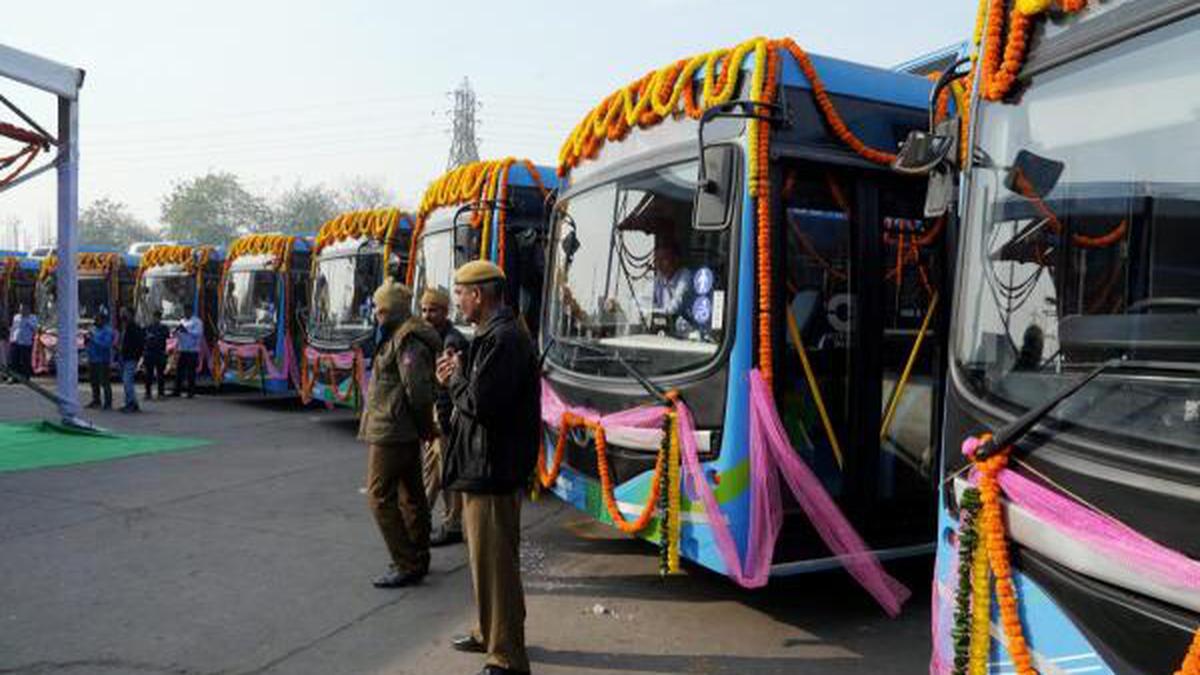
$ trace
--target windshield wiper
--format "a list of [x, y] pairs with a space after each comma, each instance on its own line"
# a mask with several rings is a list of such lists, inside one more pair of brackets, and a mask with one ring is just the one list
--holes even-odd
[[570, 347], [599, 356], [619, 365], [653, 397], [659, 402], [666, 405], [670, 405], [671, 401], [661, 389], [616, 349], [607, 348], [577, 340], [572, 340], [551, 336], [544, 349], [540, 362], [544, 360], [550, 349], [555, 346]]
[[991, 438], [976, 450], [975, 457], [977, 461], [985, 459], [1010, 446], [1024, 436], [1061, 403], [1072, 396], [1100, 375], [1112, 370], [1141, 369], [1175, 371], [1200, 376], [1200, 364], [1163, 361], [1138, 361], [1121, 358], [1114, 358], [1100, 364], [1063, 390], [996, 431]]

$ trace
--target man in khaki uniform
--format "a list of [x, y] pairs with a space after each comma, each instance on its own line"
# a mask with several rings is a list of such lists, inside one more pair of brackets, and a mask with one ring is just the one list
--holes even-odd
[[[444, 510], [443, 521], [431, 536], [431, 545], [435, 547], [462, 542], [462, 527], [461, 520], [462, 498], [458, 492], [443, 489], [442, 480], [443, 459], [448, 441], [453, 407], [449, 391], [446, 387], [438, 386], [435, 406], [439, 436], [425, 445], [423, 457], [423, 475], [426, 494], [431, 507], [437, 504], [438, 496], [442, 498]], [[444, 351], [466, 354], [468, 347], [468, 341], [449, 319], [449, 294], [444, 288], [427, 288], [420, 300], [421, 317], [439, 333]]]
[[434, 359], [442, 347], [437, 333], [421, 319], [411, 316], [412, 292], [408, 287], [393, 281], [387, 281], [374, 292], [375, 318], [381, 334], [374, 358], [368, 401], [360, 422], [359, 438], [369, 444], [367, 486], [368, 502], [392, 559], [388, 572], [373, 582], [377, 588], [397, 588], [417, 583], [427, 574], [430, 562], [430, 513], [421, 476], [421, 440], [436, 436], [433, 416], [434, 394]]
[[478, 627], [474, 634], [454, 638], [452, 645], [462, 651], [487, 652], [487, 662], [480, 675], [529, 674], [524, 631], [525, 609], [519, 558], [521, 497], [536, 460], [540, 427], [540, 387], [537, 355], [532, 340], [504, 299], [504, 272], [488, 261], [473, 261], [457, 269], [455, 295], [461, 312], [478, 328], [466, 355], [446, 353], [438, 359], [437, 380], [449, 389], [454, 408], [443, 474], [445, 487], [463, 492], [463, 523], [478, 610]]

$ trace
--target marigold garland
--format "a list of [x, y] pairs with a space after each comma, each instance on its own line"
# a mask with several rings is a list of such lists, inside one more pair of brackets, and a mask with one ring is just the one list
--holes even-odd
[[971, 598], [973, 589], [972, 576], [977, 557], [979, 538], [979, 515], [981, 504], [978, 488], [969, 487], [964, 492], [960, 500], [960, 525], [958, 539], [958, 581], [955, 598], [955, 609], [952, 633], [954, 656], [953, 675], [966, 675], [970, 661], [972, 630]]
[[1181, 666], [1173, 675], [1200, 675], [1200, 627], [1198, 627], [1195, 632], [1193, 640]]
[[975, 44], [982, 47], [982, 58], [978, 62], [980, 69], [980, 94], [985, 100], [1002, 101], [1011, 91], [1024, 64], [1035, 19], [1044, 17], [1054, 4], [1059, 11], [1065, 14], [1079, 13], [1086, 8], [1087, 0], [1017, 0], [1009, 12], [1006, 0], [981, 0], [979, 17], [986, 16], [986, 30], [981, 30], [977, 20]]
[[985, 555], [973, 556], [970, 572], [971, 583], [970, 624], [968, 671], [971, 675], [987, 675], [991, 638], [990, 634], [991, 614], [991, 590], [989, 582], [989, 560], [985, 550]]
[[274, 233], [244, 235], [236, 240], [231, 246], [226, 255], [225, 263], [226, 271], [235, 260], [243, 256], [272, 255], [271, 265], [282, 271], [287, 271], [290, 265], [291, 257], [297, 236]]
[[667, 523], [667, 574], [676, 574], [680, 573], [682, 521], [682, 480], [681, 471], [682, 463], [680, 433], [678, 414], [674, 409], [668, 413], [670, 442], [668, 447], [667, 490], [668, 494]]
[[344, 240], [366, 237], [384, 243], [383, 255], [384, 270], [390, 262], [393, 247], [397, 242], [401, 223], [407, 222], [412, 223], [411, 215], [397, 208], [388, 207], [375, 209], [343, 213], [322, 225], [314, 242], [312, 264], [314, 272], [318, 263], [318, 255], [325, 247]]
[[[414, 230], [410, 243], [409, 259], [414, 260], [429, 216], [439, 208], [462, 205], [470, 203], [481, 204], [487, 201], [506, 198], [510, 169], [516, 163], [525, 167], [539, 191], [545, 196], [548, 192], [535, 165], [530, 159], [507, 158], [475, 162], [454, 168], [433, 181], [426, 189], [416, 215]], [[472, 215], [471, 227], [482, 228], [480, 250], [481, 259], [487, 255], [490, 245], [492, 221], [491, 209], [479, 209]], [[499, 209], [495, 224], [498, 238], [497, 262], [502, 266], [504, 261], [504, 243], [506, 215], [504, 209]], [[406, 275], [407, 284], [413, 284], [416, 267], [410, 265]]]

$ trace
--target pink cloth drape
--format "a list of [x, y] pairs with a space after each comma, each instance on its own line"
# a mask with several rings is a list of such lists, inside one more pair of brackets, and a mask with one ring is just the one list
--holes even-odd
[[[315, 379], [319, 376], [319, 364], [323, 362], [329, 364], [340, 370], [353, 369], [351, 376], [357, 384], [363, 406], [367, 405], [369, 394], [368, 382], [369, 378], [365, 370], [365, 366], [358, 367], [360, 351], [352, 350], [333, 352], [324, 352], [306, 345], [303, 355]], [[332, 400], [326, 400], [325, 403], [328, 408], [332, 408], [334, 404]], [[301, 381], [297, 375], [297, 382]], [[339, 388], [341, 383], [336, 383]]]
[[[783, 521], [779, 475], [781, 474], [820, 536], [851, 574], [881, 605], [889, 615], [895, 616], [910, 593], [903, 585], [888, 575], [828, 494], [818, 479], [793, 449], [780, 421], [771, 395], [759, 371], [750, 372], [751, 397], [750, 454], [751, 469], [749, 541], [745, 561], [741, 559], [733, 534], [701, 465], [695, 437], [695, 425], [689, 408], [681, 402], [677, 406], [683, 467], [703, 506], [716, 547], [729, 576], [744, 587], [761, 587], [768, 582], [774, 549]], [[658, 430], [668, 408], [661, 406], [645, 406], [604, 416], [591, 409], [568, 406], [545, 381], [542, 396], [543, 419], [548, 425], [557, 426], [566, 411], [603, 426], [608, 431]]]
[[240, 360], [253, 359], [260, 360], [269, 380], [286, 380], [290, 377], [294, 382], [299, 383], [298, 371], [291, 339], [285, 339], [283, 359], [278, 367], [266, 348], [261, 342], [247, 343], [233, 343], [222, 340], [218, 342], [218, 352], [220, 357], [226, 359], [232, 356]]

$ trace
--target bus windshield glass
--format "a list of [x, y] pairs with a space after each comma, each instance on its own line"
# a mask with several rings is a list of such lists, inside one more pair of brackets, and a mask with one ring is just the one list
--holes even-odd
[[1139, 438], [1191, 449], [1190, 458], [1200, 461], [1200, 381], [1172, 374], [1169, 364], [1200, 361], [1200, 247], [1195, 243], [1200, 211], [1200, 145], [1200, 74], [1188, 61], [1200, 47], [1200, 18], [1192, 18], [1039, 75], [1017, 105], [982, 104], [964, 235], [955, 358], [970, 390], [1018, 414], [1044, 401], [1092, 367], [1114, 357], [1160, 366], [1105, 374], [1056, 408], [1052, 417], [1085, 433]]
[[149, 273], [142, 277], [140, 293], [142, 293], [141, 302], [138, 303], [138, 320], [143, 325], [148, 325], [152, 321], [154, 312], [161, 311], [163, 323], [174, 324], [184, 319], [187, 307], [195, 301], [196, 280], [193, 275], [181, 272], [179, 273], [159, 274]]
[[252, 337], [263, 337], [273, 332], [276, 325], [276, 282], [279, 275], [274, 269], [235, 269], [230, 271], [225, 283], [221, 315], [223, 333]]
[[[111, 314], [108, 279], [102, 276], [81, 274], [78, 279], [79, 321], [81, 325], [91, 325], [101, 313]], [[48, 329], [53, 329], [57, 324], [56, 296], [57, 290], [55, 277], [51, 275], [40, 281], [41, 290], [38, 294], [38, 307], [39, 323]]]
[[368, 252], [322, 256], [318, 261], [312, 287], [310, 333], [314, 339], [342, 344], [348, 344], [369, 335], [373, 328], [372, 294], [383, 281], [382, 254], [376, 250]]
[[729, 287], [730, 229], [698, 231], [691, 226], [697, 162], [689, 161], [627, 176], [570, 198], [560, 206], [554, 232], [553, 269], [546, 328], [559, 346], [549, 351], [549, 358], [560, 367], [591, 375], [627, 377], [626, 369], [611, 356], [614, 351], [647, 376], [665, 375], [694, 369], [714, 359], [725, 334], [727, 293]]
[[[449, 294], [453, 287], [454, 258], [452, 243], [453, 229], [442, 229], [422, 234], [415, 264], [414, 283], [415, 297], [420, 298], [427, 289], [441, 288]], [[461, 328], [465, 323], [455, 303], [451, 302], [451, 320]]]

